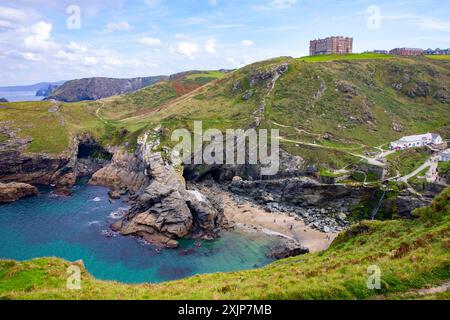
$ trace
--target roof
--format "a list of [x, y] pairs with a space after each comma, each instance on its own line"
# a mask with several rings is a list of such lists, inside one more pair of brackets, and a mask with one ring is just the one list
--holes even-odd
[[423, 140], [430, 140], [428, 139], [434, 140], [441, 136], [440, 135], [433, 133], [425, 133], [427, 134], [417, 135], [405, 136], [395, 142], [400, 143], [408, 143]]

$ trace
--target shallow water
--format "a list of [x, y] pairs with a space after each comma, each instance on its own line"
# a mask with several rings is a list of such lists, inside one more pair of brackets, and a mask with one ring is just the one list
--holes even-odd
[[38, 101], [43, 100], [44, 97], [36, 96], [36, 91], [0, 91], [0, 98], [5, 98], [10, 102], [31, 101]]
[[125, 237], [117, 235], [111, 238], [107, 237], [108, 226], [119, 217], [121, 208], [126, 208], [126, 204], [120, 201], [109, 203], [107, 193], [108, 189], [79, 183], [74, 189], [72, 197], [62, 197], [54, 195], [48, 190], [43, 190], [39, 196], [20, 200], [12, 204], [0, 205], [0, 259], [25, 260], [38, 257], [56, 256], [72, 261], [82, 259], [89, 272], [99, 279], [112, 280], [129, 283], [158, 282], [177, 279], [201, 273], [210, 273], [222, 271], [232, 271], [255, 268], [273, 261], [265, 256], [275, 240], [263, 235], [248, 233], [225, 232], [220, 239], [213, 241], [201, 241], [202, 246], [198, 247], [193, 240], [182, 240], [179, 248], [174, 250], [166, 249], [158, 253], [153, 246], [142, 242], [133, 237]]

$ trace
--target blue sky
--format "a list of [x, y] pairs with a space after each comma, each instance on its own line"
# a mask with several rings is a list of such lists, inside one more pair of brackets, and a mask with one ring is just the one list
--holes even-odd
[[[432, 0], [391, 1], [377, 0], [323, 0], [141, 0], [22, 0], [8, 1], [0, 0], [0, 86], [26, 84], [44, 81], [53, 81], [95, 76], [128, 77], [168, 74], [193, 69], [236, 68], [252, 62], [278, 56], [307, 56], [310, 39], [332, 35], [354, 36], [354, 52], [377, 49], [390, 49], [395, 47], [450, 48], [450, 1]], [[80, 20], [73, 13], [74, 4], [80, 11]]]

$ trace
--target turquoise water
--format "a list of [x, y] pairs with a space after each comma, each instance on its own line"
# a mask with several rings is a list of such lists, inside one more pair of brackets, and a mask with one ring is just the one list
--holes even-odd
[[82, 259], [88, 271], [97, 278], [105, 280], [114, 280], [127, 283], [159, 282], [177, 279], [201, 273], [210, 273], [222, 271], [233, 271], [258, 267], [271, 262], [266, 256], [268, 249], [274, 244], [272, 239], [261, 235], [231, 232], [225, 232], [220, 239], [213, 241], [201, 241], [201, 247], [191, 240], [185, 240], [180, 243], [180, 248], [172, 250], [168, 249], [157, 252], [156, 248], [133, 237], [125, 237], [118, 235], [109, 238], [105, 234], [109, 225], [116, 220], [109, 216], [120, 208], [126, 208], [126, 204], [120, 201], [109, 202], [107, 194], [108, 189], [79, 183], [74, 189], [71, 197], [56, 196], [48, 190], [41, 191], [39, 196], [20, 200], [12, 204], [0, 205], [0, 259], [26, 260], [30, 258], [56, 256], [72, 261]]

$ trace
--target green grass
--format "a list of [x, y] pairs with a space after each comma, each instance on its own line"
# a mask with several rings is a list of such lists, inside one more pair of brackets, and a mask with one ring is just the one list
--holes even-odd
[[2, 133], [0, 133], [0, 143], [4, 142], [8, 140], [9, 140], [9, 136], [6, 135]]
[[389, 174], [391, 176], [395, 176], [396, 171], [399, 171], [402, 176], [409, 174], [421, 166], [430, 156], [427, 148], [415, 148], [411, 149], [403, 150], [392, 154], [387, 157]]
[[[367, 299], [400, 298], [404, 295], [419, 298], [414, 292], [420, 288], [439, 285], [450, 278], [449, 242], [450, 228], [450, 189], [446, 189], [433, 203], [429, 208], [419, 209], [414, 212], [415, 220], [365, 221], [352, 226], [349, 230], [342, 232], [326, 251], [280, 260], [260, 269], [227, 273], [200, 275], [181, 280], [159, 284], [130, 285], [96, 280], [83, 269], [81, 290], [66, 290], [67, 268], [71, 263], [55, 258], [42, 258], [24, 262], [0, 261], [0, 298], [7, 299]], [[381, 290], [371, 290], [367, 288], [368, 266], [377, 265], [381, 271]], [[439, 297], [448, 297], [445, 293]]]
[[430, 59], [439, 60], [450, 60], [450, 55], [426, 55], [424, 56]]
[[208, 72], [197, 73], [188, 75], [186, 78], [188, 80], [194, 80], [194, 81], [200, 78], [207, 78], [214, 79], [218, 79], [222, 78], [225, 74], [219, 71], [206, 71]]
[[450, 173], [450, 162], [439, 162], [438, 165], [438, 170], [439, 174], [444, 175], [449, 175]]
[[307, 62], [324, 62], [342, 60], [357, 60], [380, 59], [386, 59], [394, 57], [391, 55], [386, 54], [366, 53], [362, 53], [360, 54], [344, 54], [340, 55], [336, 54], [318, 55], [314, 56], [309, 56], [298, 58], [299, 60]]

